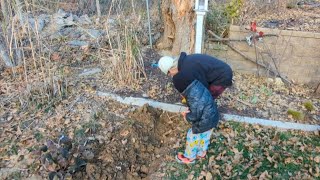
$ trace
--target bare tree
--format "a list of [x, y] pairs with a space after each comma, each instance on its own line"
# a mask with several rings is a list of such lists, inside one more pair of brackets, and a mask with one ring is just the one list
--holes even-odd
[[195, 14], [193, 10], [194, 1], [187, 0], [189, 1], [183, 0], [162, 0], [161, 7], [162, 13], [162, 17], [164, 24], [164, 33], [162, 38], [157, 45], [157, 47], [162, 49], [164, 48], [171, 49], [173, 54], [177, 54], [182, 51], [190, 53], [194, 50], [195, 32], [194, 27], [195, 23], [194, 18], [195, 18]]

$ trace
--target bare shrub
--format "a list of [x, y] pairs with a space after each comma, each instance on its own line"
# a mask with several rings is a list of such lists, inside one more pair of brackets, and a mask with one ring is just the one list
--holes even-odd
[[66, 92], [65, 85], [66, 85], [63, 73], [60, 73], [59, 69], [60, 67], [51, 62], [50, 58], [52, 51], [50, 48], [50, 44], [42, 37], [37, 28], [38, 28], [36, 24], [35, 27], [31, 27], [29, 21], [29, 16], [24, 12], [32, 12], [33, 5], [32, 7], [28, 1], [23, 1], [18, 0], [14, 1], [7, 1], [7, 6], [9, 10], [8, 17], [9, 21], [8, 23], [2, 22], [4, 29], [3, 37], [4, 41], [3, 43], [6, 47], [10, 58], [16, 67], [9, 68], [8, 75], [12, 79], [8, 79], [6, 84], [11, 90], [11, 95], [14, 97], [18, 97], [20, 102], [21, 107], [28, 107], [32, 105], [46, 104], [57, 98], [60, 98], [64, 96]]
[[124, 18], [126, 17], [122, 11], [118, 9], [113, 9], [116, 7], [121, 8], [118, 3], [122, 1], [115, 0], [110, 8], [110, 14], [112, 14], [112, 11], [115, 10], [117, 14], [117, 20], [118, 25], [117, 29], [117, 33], [115, 36], [111, 37], [109, 32], [112, 31], [107, 27], [108, 34], [108, 38], [111, 49], [112, 63], [112, 70], [111, 77], [116, 81], [113, 81], [121, 86], [128, 86], [132, 88], [137, 88], [142, 78], [146, 78], [146, 74], [144, 68], [144, 63], [142, 57], [141, 50], [141, 45], [139, 39], [137, 35], [140, 24], [140, 21], [138, 17], [134, 15], [129, 18]]

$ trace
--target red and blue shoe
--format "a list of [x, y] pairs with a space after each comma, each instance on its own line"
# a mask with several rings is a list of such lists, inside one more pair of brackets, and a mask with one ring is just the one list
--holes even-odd
[[195, 159], [191, 159], [184, 156], [182, 152], [178, 152], [178, 154], [176, 156], [177, 163], [178, 162], [182, 164], [194, 164], [195, 163]]

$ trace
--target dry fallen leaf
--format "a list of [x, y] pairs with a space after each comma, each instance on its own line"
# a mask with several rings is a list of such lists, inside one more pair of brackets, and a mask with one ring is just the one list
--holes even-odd
[[55, 52], [53, 54], [52, 52], [51, 59], [53, 61], [60, 61], [61, 59], [60, 55], [58, 54], [60, 53]]
[[209, 172], [207, 172], [205, 178], [207, 180], [213, 180], [213, 177], [211, 173]]
[[123, 130], [125, 131], [120, 132], [120, 135], [125, 137], [126, 136], [130, 133], [129, 132], [128, 130]]

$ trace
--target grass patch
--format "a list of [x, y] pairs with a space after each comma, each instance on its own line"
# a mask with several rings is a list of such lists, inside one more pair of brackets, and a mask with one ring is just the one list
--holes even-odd
[[304, 117], [303, 113], [301, 113], [301, 112], [290, 109], [287, 111], [288, 115], [291, 115], [294, 119], [298, 120], [302, 120]]
[[314, 110], [314, 106], [312, 102], [308, 101], [309, 102], [306, 102], [303, 104], [305, 108], [309, 111], [313, 111]]

